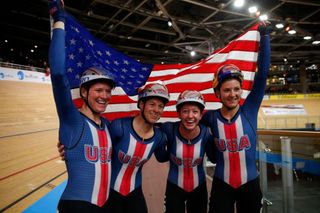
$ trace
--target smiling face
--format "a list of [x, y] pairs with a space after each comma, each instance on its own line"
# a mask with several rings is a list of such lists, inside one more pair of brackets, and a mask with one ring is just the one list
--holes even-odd
[[157, 122], [160, 118], [163, 112], [165, 105], [162, 99], [158, 98], [154, 97], [156, 98], [149, 98], [145, 101], [140, 101], [139, 103], [139, 107], [145, 118], [148, 122], [153, 124]]
[[227, 109], [230, 110], [237, 108], [239, 104], [241, 98], [242, 92], [241, 83], [236, 79], [228, 79], [222, 83], [220, 88], [215, 90], [215, 92], [217, 96], [221, 101], [223, 106], [222, 107]]
[[98, 82], [90, 86], [89, 90], [86, 90], [86, 88], [82, 88], [81, 92], [84, 98], [86, 98], [89, 105], [96, 113], [102, 113], [105, 111], [108, 104], [111, 98], [111, 94], [112, 88], [109, 84], [102, 82]]
[[191, 131], [195, 129], [198, 125], [202, 117], [202, 112], [198, 105], [193, 103], [184, 103], [178, 111], [178, 116], [181, 121], [180, 125], [184, 130]]

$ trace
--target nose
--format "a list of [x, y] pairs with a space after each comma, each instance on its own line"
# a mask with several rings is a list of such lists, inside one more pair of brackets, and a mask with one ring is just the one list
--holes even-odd
[[110, 100], [109, 99], [111, 98], [111, 94], [109, 92], [105, 91], [103, 93], [102, 91], [101, 98], [106, 99]]
[[188, 118], [192, 118], [193, 116], [193, 112], [192, 111], [188, 111], [187, 116]]
[[154, 111], [158, 113], [160, 111], [160, 107], [159, 106], [155, 106], [154, 109]]
[[155, 112], [158, 113], [162, 113], [163, 111], [163, 107], [161, 106], [156, 106], [154, 109]]
[[231, 90], [230, 94], [232, 97], [236, 95], [236, 91], [235, 90]]

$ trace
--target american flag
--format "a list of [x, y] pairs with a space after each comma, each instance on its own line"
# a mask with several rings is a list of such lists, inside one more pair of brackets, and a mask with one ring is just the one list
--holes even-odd
[[[206, 109], [215, 109], [221, 106], [220, 102], [215, 96], [212, 87], [212, 83], [214, 75], [218, 68], [224, 64], [233, 64], [239, 67], [242, 71], [244, 75], [242, 103], [249, 93], [253, 82], [257, 64], [260, 35], [258, 31], [258, 24], [254, 25], [245, 32], [227, 44], [224, 48], [218, 49], [211, 54], [206, 58], [196, 63], [190, 64], [180, 64], [154, 65], [142, 64], [131, 58], [113, 49], [106, 44], [96, 39], [82, 26], [73, 19], [70, 22], [68, 17], [66, 24], [66, 35], [67, 61], [72, 61], [67, 64], [67, 72], [73, 87], [72, 96], [75, 103], [79, 108], [82, 103], [77, 86], [79, 83], [79, 71], [75, 71], [80, 64], [82, 69], [91, 65], [97, 65], [102, 66], [112, 73], [119, 85], [115, 89], [112, 94], [112, 99], [103, 115], [111, 120], [116, 118], [136, 115], [139, 111], [137, 107], [137, 100], [136, 89], [145, 83], [150, 83], [160, 81], [168, 87], [170, 94], [170, 101], [167, 105], [160, 121], [176, 120], [177, 117], [175, 105], [178, 95], [183, 91], [187, 89], [199, 90], [204, 96], [206, 103]], [[86, 48], [86, 52], [92, 54], [79, 54]], [[77, 47], [74, 47], [76, 42]], [[130, 81], [130, 84], [125, 84]]]
[[145, 84], [147, 79], [150, 74], [152, 68], [152, 64], [144, 64], [112, 48], [108, 45], [97, 39], [74, 19], [71, 15], [67, 15], [65, 28], [66, 30], [66, 68], [69, 81], [72, 88], [77, 88], [79, 85], [82, 72], [91, 67], [100, 67], [104, 69], [108, 75], [113, 77], [119, 87], [120, 87], [129, 95], [136, 95], [137, 89]]

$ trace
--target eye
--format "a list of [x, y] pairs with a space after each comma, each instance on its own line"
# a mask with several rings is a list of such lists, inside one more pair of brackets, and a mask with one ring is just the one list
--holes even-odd
[[237, 92], [241, 90], [240, 87], [237, 87], [233, 90]]
[[151, 102], [147, 105], [151, 106], [155, 106], [155, 103]]
[[230, 92], [230, 89], [225, 89], [222, 91], [226, 93]]

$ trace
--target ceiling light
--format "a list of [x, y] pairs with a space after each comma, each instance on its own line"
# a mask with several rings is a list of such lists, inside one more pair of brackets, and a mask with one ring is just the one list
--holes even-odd
[[248, 13], [256, 13], [258, 9], [257, 8], [256, 6], [251, 6], [253, 7], [249, 7], [248, 11], [250, 12]]
[[38, 48], [38, 46], [36, 45], [34, 45], [34, 48]]
[[285, 26], [281, 23], [280, 23], [275, 25], [277, 27], [275, 28], [281, 29]]
[[15, 50], [13, 49], [12, 47], [10, 50], [11, 52]]
[[305, 40], [309, 40], [313, 37], [309, 36], [304, 36], [303, 39]]
[[244, 4], [244, 0], [235, 0], [234, 2], [234, 6], [237, 7], [242, 7]]
[[144, 46], [147, 47], [151, 46], [150, 45], [150, 43], [148, 43]]
[[162, 64], [164, 64], [163, 60], [161, 63]]
[[31, 48], [30, 52], [34, 52], [33, 48], [32, 50]]
[[191, 51], [190, 54], [192, 57], [196, 55], [196, 52], [195, 51]]
[[268, 16], [265, 14], [264, 14], [259, 17], [261, 21], [265, 21], [268, 20]]
[[285, 57], [283, 58], [284, 62], [287, 62], [287, 58]]
[[8, 43], [8, 40], [5, 40], [5, 43]]
[[87, 13], [88, 16], [91, 16], [93, 13], [92, 9], [91, 11], [90, 9]]
[[172, 25], [172, 21], [170, 19], [168, 22], [168, 26], [171, 27]]
[[295, 30], [291, 30], [287, 32], [291, 35], [296, 34], [296, 31]]
[[316, 45], [320, 44], [320, 41], [318, 40], [314, 41], [313, 40], [312, 44]]

